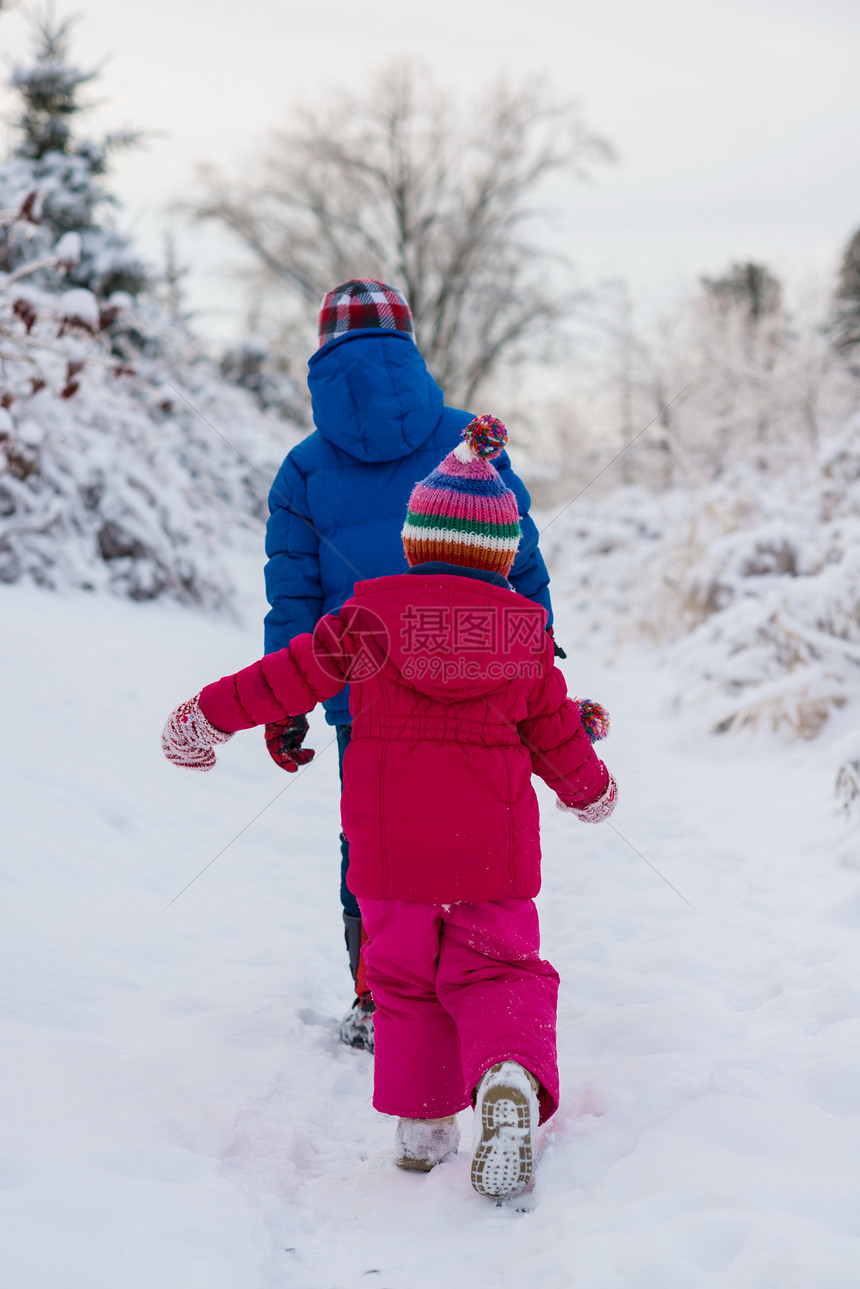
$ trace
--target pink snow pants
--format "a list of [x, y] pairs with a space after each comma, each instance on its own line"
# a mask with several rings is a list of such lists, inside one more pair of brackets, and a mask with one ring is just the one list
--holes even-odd
[[434, 905], [408, 901], [359, 899], [362, 921], [369, 938], [362, 951], [375, 1006], [375, 1076], [373, 1105], [383, 1113], [409, 1118], [437, 1118], [452, 1115], [472, 1104], [474, 1090], [485, 1070], [504, 1059], [516, 1060], [539, 1079], [541, 1122], [553, 1115], [558, 1105], [556, 1010], [559, 976], [549, 963], [540, 959], [538, 914], [532, 899]]

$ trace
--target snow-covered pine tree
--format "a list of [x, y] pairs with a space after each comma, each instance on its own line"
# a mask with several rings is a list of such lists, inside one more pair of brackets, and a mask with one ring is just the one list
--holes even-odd
[[[20, 111], [13, 123], [19, 136], [10, 159], [3, 167], [0, 208], [26, 210], [29, 220], [9, 227], [0, 241], [0, 268], [9, 271], [35, 259], [45, 258], [64, 233], [76, 233], [79, 242], [77, 262], [66, 272], [67, 285], [88, 289], [100, 300], [119, 290], [135, 298], [149, 283], [149, 273], [127, 237], [109, 225], [106, 215], [115, 200], [105, 187], [104, 179], [111, 151], [134, 144], [139, 136], [121, 131], [98, 140], [77, 136], [78, 116], [87, 109], [79, 91], [96, 77], [94, 72], [81, 70], [70, 61], [70, 21], [57, 21], [47, 14], [34, 19], [35, 49], [31, 63], [15, 68], [10, 83], [20, 96]], [[40, 283], [59, 285], [56, 270], [41, 273]]]
[[103, 184], [110, 144], [78, 138], [73, 128], [80, 110], [79, 89], [93, 78], [68, 61], [68, 23], [38, 22], [36, 56], [29, 66], [16, 69], [11, 82], [22, 99], [13, 154], [0, 165], [0, 583], [29, 579], [42, 586], [105, 589], [140, 600], [166, 595], [188, 603], [218, 607], [230, 602], [231, 588], [221, 552], [245, 529], [254, 529], [261, 544], [267, 486], [284, 452], [297, 440], [293, 427], [265, 414], [251, 394], [223, 380], [182, 321], [173, 320], [147, 289], [152, 279], [129, 239], [108, 224], [112, 201]]

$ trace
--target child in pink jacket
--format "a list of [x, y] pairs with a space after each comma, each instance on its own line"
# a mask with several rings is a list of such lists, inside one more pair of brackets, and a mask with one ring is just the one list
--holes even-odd
[[578, 706], [568, 698], [542, 608], [512, 590], [506, 580], [520, 539], [517, 503], [490, 462], [507, 441], [503, 424], [485, 415], [467, 426], [463, 442], [412, 493], [402, 536], [409, 572], [358, 583], [339, 613], [322, 618], [313, 633], [295, 637], [289, 646], [210, 686], [171, 713], [161, 741], [170, 761], [204, 771], [216, 763], [213, 748], [239, 730], [308, 711], [350, 682], [353, 729], [341, 818], [351, 851], [349, 883], [358, 900], [368, 937], [363, 954], [376, 1009], [374, 1107], [397, 1118], [396, 1163], [425, 1172], [458, 1149], [457, 1113], [473, 1103], [476, 1112], [471, 1181], [477, 1192], [500, 1198], [521, 1192], [532, 1171], [535, 1128], [558, 1108], [558, 1078], [555, 1034], [558, 975], [539, 955], [539, 931], [534, 899], [540, 887], [539, 817], [530, 775], [538, 773], [558, 795], [558, 805], [593, 823], [608, 818], [615, 806], [616, 784], [594, 752]]

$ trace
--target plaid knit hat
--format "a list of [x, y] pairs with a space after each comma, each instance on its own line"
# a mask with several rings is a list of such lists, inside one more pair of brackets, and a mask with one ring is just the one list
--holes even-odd
[[521, 534], [517, 502], [514, 493], [504, 485], [490, 459], [499, 455], [508, 440], [504, 423], [489, 415], [483, 415], [468, 423], [463, 432], [464, 442], [458, 445], [427, 478], [417, 484], [410, 495], [406, 522], [401, 534], [407, 561], [412, 565], [438, 560], [507, 575], [514, 561]]
[[405, 332], [415, 339], [412, 315], [408, 304], [400, 291], [384, 283], [370, 279], [354, 279], [340, 285], [325, 295], [321, 305], [318, 327], [320, 348], [335, 337], [352, 330], [367, 328], [386, 328]]

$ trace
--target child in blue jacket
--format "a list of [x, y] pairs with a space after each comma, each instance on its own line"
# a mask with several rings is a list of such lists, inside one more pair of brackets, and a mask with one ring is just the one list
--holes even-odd
[[[270, 609], [265, 620], [264, 652], [271, 653], [286, 647], [295, 636], [313, 630], [321, 615], [337, 611], [353, 592], [355, 582], [406, 571], [401, 534], [405, 506], [412, 489], [456, 444], [473, 414], [447, 406], [414, 341], [413, 319], [407, 302], [397, 289], [372, 279], [356, 279], [340, 285], [324, 297], [319, 318], [319, 348], [310, 360], [308, 378], [315, 430], [287, 455], [270, 491], [266, 546], [266, 588]], [[344, 1042], [373, 1051], [373, 1006], [360, 957], [362, 930], [358, 904], [346, 884], [349, 844], [341, 833], [341, 896], [347, 944], [356, 997], [339, 1031]], [[546, 566], [538, 549], [536, 528], [528, 513], [530, 498], [504, 451], [495, 463], [505, 485], [516, 494], [523, 537], [510, 577], [514, 589], [546, 608], [552, 621]], [[314, 752], [301, 746], [309, 725], [303, 716], [266, 726], [267, 748], [278, 765], [291, 772], [311, 759]], [[344, 756], [351, 734], [348, 688], [325, 703], [327, 723], [336, 727], [342, 787]]]

